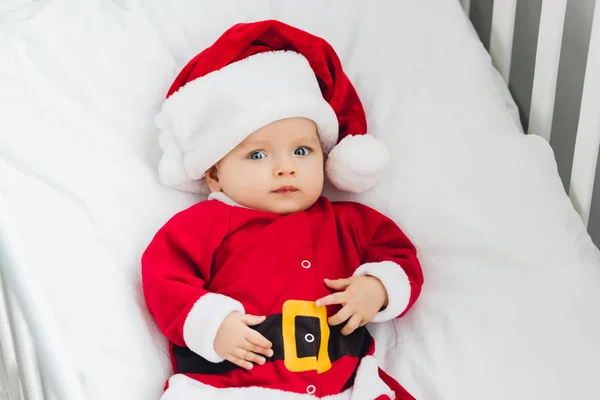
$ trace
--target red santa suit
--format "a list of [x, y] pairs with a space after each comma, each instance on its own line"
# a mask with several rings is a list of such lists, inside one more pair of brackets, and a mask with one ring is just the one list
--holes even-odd
[[[177, 214], [160, 229], [144, 253], [142, 260], [143, 289], [148, 308], [163, 334], [169, 339], [171, 359], [175, 374], [169, 379], [162, 400], [221, 399], [302, 399], [317, 398], [362, 400], [383, 399], [413, 399], [400, 385], [381, 370], [373, 356], [375, 343], [364, 326], [346, 337], [339, 332], [343, 326], [329, 326], [326, 319], [338, 311], [341, 306], [315, 307], [316, 300], [333, 292], [324, 285], [324, 278], [337, 279], [360, 275], [371, 275], [380, 279], [387, 291], [390, 304], [375, 316], [373, 323], [385, 321], [404, 315], [419, 297], [423, 280], [422, 271], [413, 245], [393, 221], [367, 206], [351, 202], [332, 203], [323, 197], [305, 211], [282, 215], [245, 208], [234, 203], [220, 192]], [[224, 318], [233, 311], [268, 316], [262, 324], [252, 327], [272, 342], [274, 354], [265, 364], [246, 370], [224, 360], [215, 352], [213, 345], [216, 333]]]

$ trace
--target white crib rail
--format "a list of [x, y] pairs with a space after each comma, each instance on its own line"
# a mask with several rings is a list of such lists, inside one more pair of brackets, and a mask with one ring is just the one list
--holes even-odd
[[[0, 353], [5, 364], [5, 372], [0, 368], [0, 383], [4, 377], [6, 389], [10, 400], [24, 399], [31, 400], [50, 399], [49, 392], [56, 398], [62, 400], [86, 400], [84, 393], [73, 365], [43, 297], [25, 251], [19, 239], [3, 197], [0, 196], [0, 315], [0, 346]], [[39, 374], [40, 370], [48, 387], [43, 387]], [[36, 368], [38, 360], [40, 369]]]
[[5, 390], [9, 400], [17, 399], [34, 400], [44, 400], [43, 391], [36, 360], [34, 348], [25, 322], [12, 293], [4, 281], [0, 281], [0, 320], [2, 332], [0, 339], [0, 345], [2, 349], [4, 364], [3, 377]]
[[20, 384], [18, 376], [17, 361], [16, 353], [11, 326], [11, 319], [9, 316], [9, 311], [7, 291], [5, 285], [0, 274], [0, 400], [7, 400], [20, 399], [21, 395]]

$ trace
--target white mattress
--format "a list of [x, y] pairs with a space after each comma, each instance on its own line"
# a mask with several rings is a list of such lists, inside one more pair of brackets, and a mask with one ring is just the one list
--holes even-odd
[[145, 310], [140, 290], [139, 256], [156, 230], [174, 213], [200, 199], [161, 187], [156, 176], [159, 148], [153, 119], [174, 76], [189, 58], [214, 41], [230, 24], [274, 17], [326, 38], [337, 50], [364, 103], [371, 133], [390, 145], [393, 164], [380, 186], [364, 195], [352, 196], [326, 191], [333, 199], [352, 198], [376, 207], [396, 220], [417, 245], [425, 274], [424, 291], [416, 306], [403, 320], [371, 327], [378, 339], [378, 351], [388, 369], [418, 400], [599, 399], [600, 365], [600, 257], [563, 190], [550, 147], [542, 138], [523, 135], [515, 120], [515, 108], [456, 0], [327, 1], [255, 0], [220, 2], [136, 0], [56, 1], [28, 2], [4, 16], [0, 31], [0, 189], [34, 263], [35, 271], [90, 400], [157, 400], [170, 371], [166, 345]]

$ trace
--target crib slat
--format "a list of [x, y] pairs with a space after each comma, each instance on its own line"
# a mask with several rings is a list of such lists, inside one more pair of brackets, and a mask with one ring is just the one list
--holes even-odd
[[18, 368], [17, 361], [11, 328], [11, 323], [9, 317], [7, 294], [6, 286], [0, 273], [0, 387], [5, 392], [4, 394], [11, 400], [20, 398], [20, 385], [18, 377]]
[[460, 0], [462, 6], [466, 14], [469, 15], [470, 11], [470, 0]]
[[529, 125], [528, 132], [539, 135], [549, 141], [551, 131], [559, 65], [567, 0], [556, 0], [552, 1], [544, 1], [542, 5], [534, 77], [533, 83]]
[[39, 374], [35, 352], [30, 334], [25, 321], [14, 296], [9, 287], [7, 291], [8, 309], [8, 314], [13, 330], [13, 341], [16, 350], [18, 370], [22, 389], [25, 400], [44, 400], [40, 375]]
[[600, 145], [600, 118], [598, 114], [598, 104], [600, 104], [600, 2], [597, 0], [595, 7], [590, 40], [589, 51], [584, 82], [577, 136], [575, 145], [573, 166], [571, 177], [570, 196], [574, 203], [584, 222], [588, 223], [588, 230], [599, 246], [600, 230], [600, 166], [598, 162], [598, 153]]
[[513, 38], [511, 59], [509, 75], [509, 88], [519, 109], [522, 128], [526, 130], [529, 124], [533, 85], [535, 70], [537, 49], [539, 36], [539, 30], [543, 1], [541, 0], [518, 0], [516, 5]]
[[469, 3], [469, 15], [473, 25], [478, 35], [486, 50], [489, 50], [491, 31], [492, 27], [493, 9], [495, 0], [471, 0]]
[[554, 151], [559, 174], [566, 191], [570, 190], [574, 158], [582, 101], [590, 42], [595, 1], [576, 1], [568, 0], [566, 7], [561, 49], [558, 72], [552, 124], [550, 138], [550, 143]]
[[492, 58], [493, 64], [500, 73], [505, 83], [509, 84], [509, 79], [513, 42], [513, 36], [515, 27], [515, 23], [517, 0], [503, 0], [501, 1], [494, 1], [492, 15], [492, 26], [491, 30], [489, 52]]

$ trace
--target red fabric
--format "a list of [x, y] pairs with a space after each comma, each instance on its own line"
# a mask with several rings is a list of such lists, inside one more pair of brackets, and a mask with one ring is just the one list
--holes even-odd
[[382, 380], [393, 390], [396, 396], [394, 400], [417, 400], [407, 391], [393, 378], [380, 368], [379, 369], [379, 375]]
[[367, 134], [367, 125], [363, 107], [354, 87], [344, 72], [339, 58], [330, 44], [323, 39], [296, 28], [275, 20], [267, 20], [258, 22], [236, 24], [220, 36], [216, 42], [193, 58], [181, 71], [168, 91], [167, 98], [187, 83], [249, 56], [267, 51], [290, 50], [302, 54], [309, 62], [318, 80], [324, 98], [337, 114], [339, 126], [339, 141], [347, 135]]
[[[142, 277], [144, 294], [148, 308], [163, 333], [172, 345], [185, 346], [183, 328], [188, 312], [199, 298], [208, 292], [223, 294], [242, 303], [247, 313], [257, 315], [281, 314], [283, 303], [288, 299], [314, 301], [332, 292], [323, 283], [324, 278], [336, 279], [350, 277], [360, 265], [368, 262], [391, 261], [401, 266], [409, 278], [413, 293], [408, 308], [412, 306], [420, 294], [423, 277], [414, 246], [393, 221], [367, 206], [349, 202], [331, 203], [323, 196], [308, 210], [284, 216], [266, 212], [230, 206], [215, 200], [201, 202], [174, 216], [156, 235], [142, 257]], [[354, 374], [360, 359], [346, 356], [334, 362], [330, 370], [319, 375], [314, 371], [294, 373], [287, 370], [282, 362], [275, 361], [255, 366], [251, 373], [241, 369], [218, 375], [190, 375], [195, 379], [215, 387], [242, 387], [255, 386], [275, 388], [292, 392], [305, 393], [307, 385], [316, 385], [318, 397], [340, 393]], [[340, 307], [328, 307], [328, 316], [333, 315]], [[310, 260], [311, 268], [301, 267], [304, 260]]]

